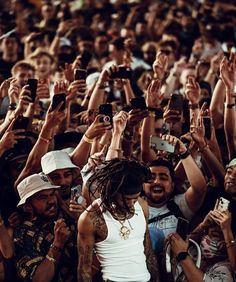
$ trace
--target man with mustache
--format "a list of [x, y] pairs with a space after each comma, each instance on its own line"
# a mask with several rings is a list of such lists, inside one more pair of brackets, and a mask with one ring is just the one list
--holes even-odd
[[14, 231], [15, 253], [15, 259], [18, 276], [24, 281], [76, 281], [76, 265], [77, 261], [76, 242], [76, 228], [75, 221], [73, 220], [59, 208], [56, 194], [57, 194], [59, 186], [51, 185], [46, 176], [42, 174], [34, 174], [22, 180], [17, 187], [20, 198], [18, 205], [22, 207], [27, 214], [27, 219], [18, 227]]
[[167, 160], [161, 158], [150, 162], [149, 165], [152, 175], [152, 180], [145, 184], [144, 189], [149, 207], [149, 229], [152, 242], [152, 246], [156, 253], [161, 253], [163, 250], [165, 238], [171, 233], [175, 232], [177, 227], [178, 217], [183, 217], [190, 220], [194, 214], [202, 206], [206, 191], [206, 183], [203, 174], [194, 161], [183, 142], [174, 136], [166, 135], [166, 141], [175, 145], [177, 149], [177, 153], [179, 156], [190, 186], [184, 193], [176, 195], [174, 173], [174, 169], [171, 163]]

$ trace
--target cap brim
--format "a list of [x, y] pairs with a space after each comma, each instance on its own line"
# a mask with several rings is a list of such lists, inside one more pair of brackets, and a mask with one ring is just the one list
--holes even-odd
[[79, 167], [73, 164], [72, 164], [68, 166], [67, 165], [58, 167], [56, 167], [49, 169], [44, 170], [43, 173], [47, 175], [56, 170], [61, 169], [71, 169], [75, 168], [79, 169]]
[[27, 194], [21, 199], [17, 205], [17, 207], [21, 205], [25, 204], [26, 200], [38, 192], [45, 190], [53, 189], [57, 189], [61, 187], [59, 186], [52, 185], [47, 188], [39, 188], [32, 191]]

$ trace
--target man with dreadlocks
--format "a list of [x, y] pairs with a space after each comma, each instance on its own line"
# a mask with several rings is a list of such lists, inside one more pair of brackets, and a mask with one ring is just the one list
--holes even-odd
[[152, 252], [147, 225], [148, 213], [148, 208], [146, 203], [139, 197], [142, 190], [143, 183], [150, 179], [151, 175], [149, 169], [134, 161], [127, 160], [113, 159], [96, 171], [94, 175], [90, 178], [90, 187], [95, 182], [101, 198], [96, 199], [80, 217], [78, 221], [78, 243], [79, 261], [77, 273], [78, 281], [92, 281], [92, 271], [93, 249], [95, 250], [97, 257], [100, 262], [104, 281], [134, 281], [138, 282], [159, 281], [159, 273], [155, 257]]

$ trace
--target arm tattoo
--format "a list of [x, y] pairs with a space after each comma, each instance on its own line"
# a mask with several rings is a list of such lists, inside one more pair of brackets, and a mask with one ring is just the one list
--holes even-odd
[[92, 267], [91, 269], [93, 258], [93, 245], [87, 245], [84, 247], [78, 246], [79, 260], [77, 272], [77, 281], [80, 282], [92, 282]]
[[157, 260], [153, 252], [151, 245], [150, 237], [149, 236], [148, 227], [147, 227], [145, 235], [144, 244], [144, 250], [146, 257], [147, 267], [151, 275], [151, 281], [154, 282], [159, 282], [160, 280], [159, 268]]

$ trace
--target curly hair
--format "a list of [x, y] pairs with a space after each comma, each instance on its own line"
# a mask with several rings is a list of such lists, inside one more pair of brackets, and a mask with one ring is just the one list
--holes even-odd
[[[104, 166], [96, 171], [90, 178], [88, 186], [89, 192], [94, 194], [98, 192], [100, 196], [102, 204], [101, 203], [102, 207], [109, 210], [113, 210], [112, 204], [114, 203], [114, 199], [118, 192], [124, 195], [130, 195], [138, 193], [142, 191], [142, 186], [144, 182], [151, 178], [151, 174], [148, 168], [133, 160], [119, 159], [113, 159], [112, 161], [106, 162]], [[95, 184], [96, 186], [96, 191], [91, 187]]]

